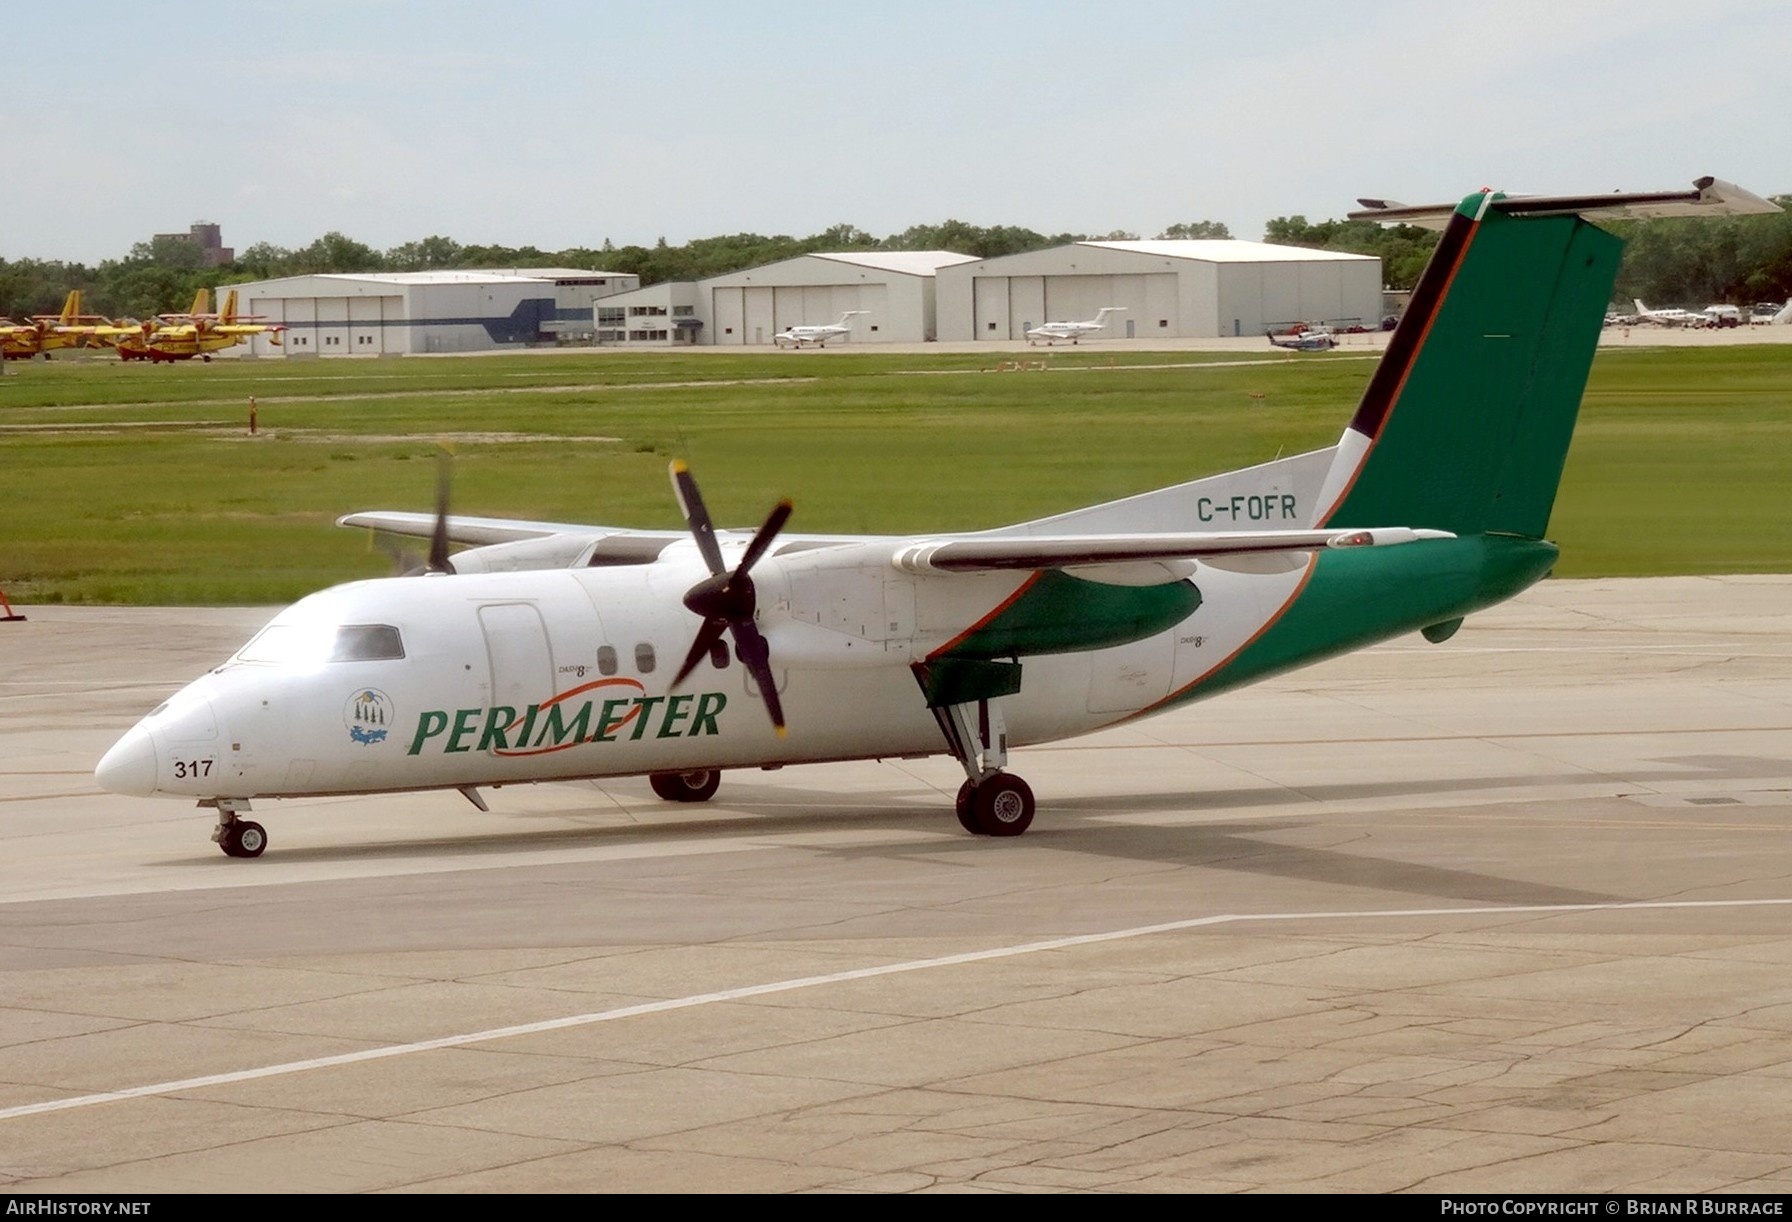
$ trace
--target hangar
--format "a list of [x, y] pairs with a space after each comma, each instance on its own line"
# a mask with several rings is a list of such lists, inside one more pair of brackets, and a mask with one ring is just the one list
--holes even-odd
[[698, 315], [703, 343], [728, 345], [771, 345], [776, 333], [792, 326], [834, 323], [848, 310], [866, 311], [854, 324], [851, 343], [912, 343], [936, 339], [935, 276], [944, 268], [976, 261], [973, 256], [946, 251], [864, 251], [810, 254], [698, 282]]
[[1027, 330], [1046, 322], [1091, 319], [1104, 306], [1122, 307], [1125, 312], [1111, 321], [1101, 338], [1156, 338], [1260, 335], [1299, 322], [1375, 328], [1381, 320], [1381, 260], [1372, 256], [1233, 240], [1119, 240], [1093, 241], [940, 268], [937, 278], [938, 336], [941, 340], [1025, 340]]
[[565, 328], [588, 334], [596, 300], [639, 287], [638, 275], [569, 268], [523, 268], [519, 269], [302, 275], [228, 286], [238, 292], [239, 313], [262, 316], [287, 328], [278, 347], [264, 334], [230, 354], [281, 356], [372, 355], [481, 351], [554, 341]]

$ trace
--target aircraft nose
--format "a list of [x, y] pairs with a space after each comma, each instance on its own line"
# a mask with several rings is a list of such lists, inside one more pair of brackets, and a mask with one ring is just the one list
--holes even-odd
[[149, 732], [140, 725], [127, 732], [102, 758], [96, 767], [95, 776], [101, 787], [110, 792], [123, 795], [148, 796], [155, 792], [158, 776], [157, 754]]

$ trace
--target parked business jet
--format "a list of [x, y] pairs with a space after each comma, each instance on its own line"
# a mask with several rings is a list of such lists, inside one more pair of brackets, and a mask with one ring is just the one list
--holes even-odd
[[856, 316], [867, 314], [865, 310], [851, 310], [843, 313], [838, 323], [827, 325], [813, 325], [793, 326], [774, 335], [774, 343], [780, 347], [800, 348], [812, 344], [818, 348], [825, 347], [828, 340], [852, 334], [852, 328], [848, 320]]
[[1543, 537], [1623, 244], [1589, 217], [1770, 213], [1776, 206], [1730, 185], [1702, 178], [1690, 192], [1562, 197], [1469, 196], [1458, 204], [1352, 214], [1445, 226], [1437, 248], [1339, 443], [1331, 447], [1001, 529], [904, 537], [784, 534], [792, 506], [780, 502], [755, 533], [716, 530], [689, 469], [675, 462], [671, 475], [689, 533], [457, 517], [449, 514], [353, 513], [341, 521], [431, 539], [426, 574], [338, 585], [293, 604], [226, 662], [178, 691], [125, 734], [97, 765], [98, 782], [118, 794], [183, 796], [218, 814], [213, 838], [233, 857], [260, 856], [268, 835], [248, 814], [252, 800], [454, 788], [484, 810], [483, 787], [645, 773], [658, 796], [687, 803], [711, 798], [723, 770], [950, 753], [966, 774], [955, 803], [958, 820], [971, 834], [1018, 836], [1035, 819], [1034, 794], [1007, 766], [1013, 750], [1092, 732], [1409, 632], [1443, 643], [1469, 615], [1515, 595], [1550, 572], [1558, 549]]
[[1106, 328], [1106, 317], [1111, 313], [1126, 312], [1126, 307], [1102, 307], [1094, 319], [1083, 321], [1049, 322], [1025, 331], [1031, 345], [1043, 339], [1050, 347], [1056, 340], [1067, 339], [1074, 344], [1084, 336]]

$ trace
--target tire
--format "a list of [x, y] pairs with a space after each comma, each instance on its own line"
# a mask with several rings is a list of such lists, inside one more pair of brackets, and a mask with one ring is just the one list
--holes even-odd
[[649, 776], [650, 785], [654, 793], [664, 800], [690, 803], [707, 801], [718, 791], [720, 779], [719, 770], [708, 769], [673, 773], [654, 773]]
[[1035, 811], [1035, 800], [1029, 786], [1018, 777], [1005, 773], [997, 773], [975, 787], [972, 799], [974, 817], [980, 831], [986, 835], [1008, 837], [1021, 835], [1030, 827]]
[[258, 858], [265, 850], [268, 840], [264, 827], [256, 822], [237, 820], [228, 825], [219, 845], [227, 856], [242, 858]]
[[955, 800], [955, 811], [958, 821], [964, 829], [974, 835], [983, 834], [977, 822], [974, 809], [974, 798], [976, 786], [967, 779], [958, 790]]

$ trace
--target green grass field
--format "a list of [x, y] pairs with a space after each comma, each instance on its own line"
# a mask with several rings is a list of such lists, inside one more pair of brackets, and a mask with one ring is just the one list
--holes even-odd
[[[718, 521], [755, 525], [779, 495], [797, 502], [791, 529], [889, 533], [991, 527], [1335, 442], [1373, 366], [1359, 354], [1052, 353], [1045, 371], [993, 372], [1000, 355], [625, 353], [602, 352], [373, 361], [229, 361], [150, 367], [103, 359], [11, 363], [0, 381], [0, 586], [15, 603], [225, 604], [285, 602], [334, 581], [391, 572], [392, 559], [331, 522], [352, 509], [429, 509], [437, 438], [448, 438], [455, 453], [456, 512], [652, 527], [679, 525], [665, 466], [674, 455], [691, 461]], [[1792, 410], [1792, 346], [1606, 350], [1597, 361], [1550, 533], [1563, 544], [1563, 577], [1792, 570]], [[248, 435], [249, 397], [257, 399], [260, 432]]]

